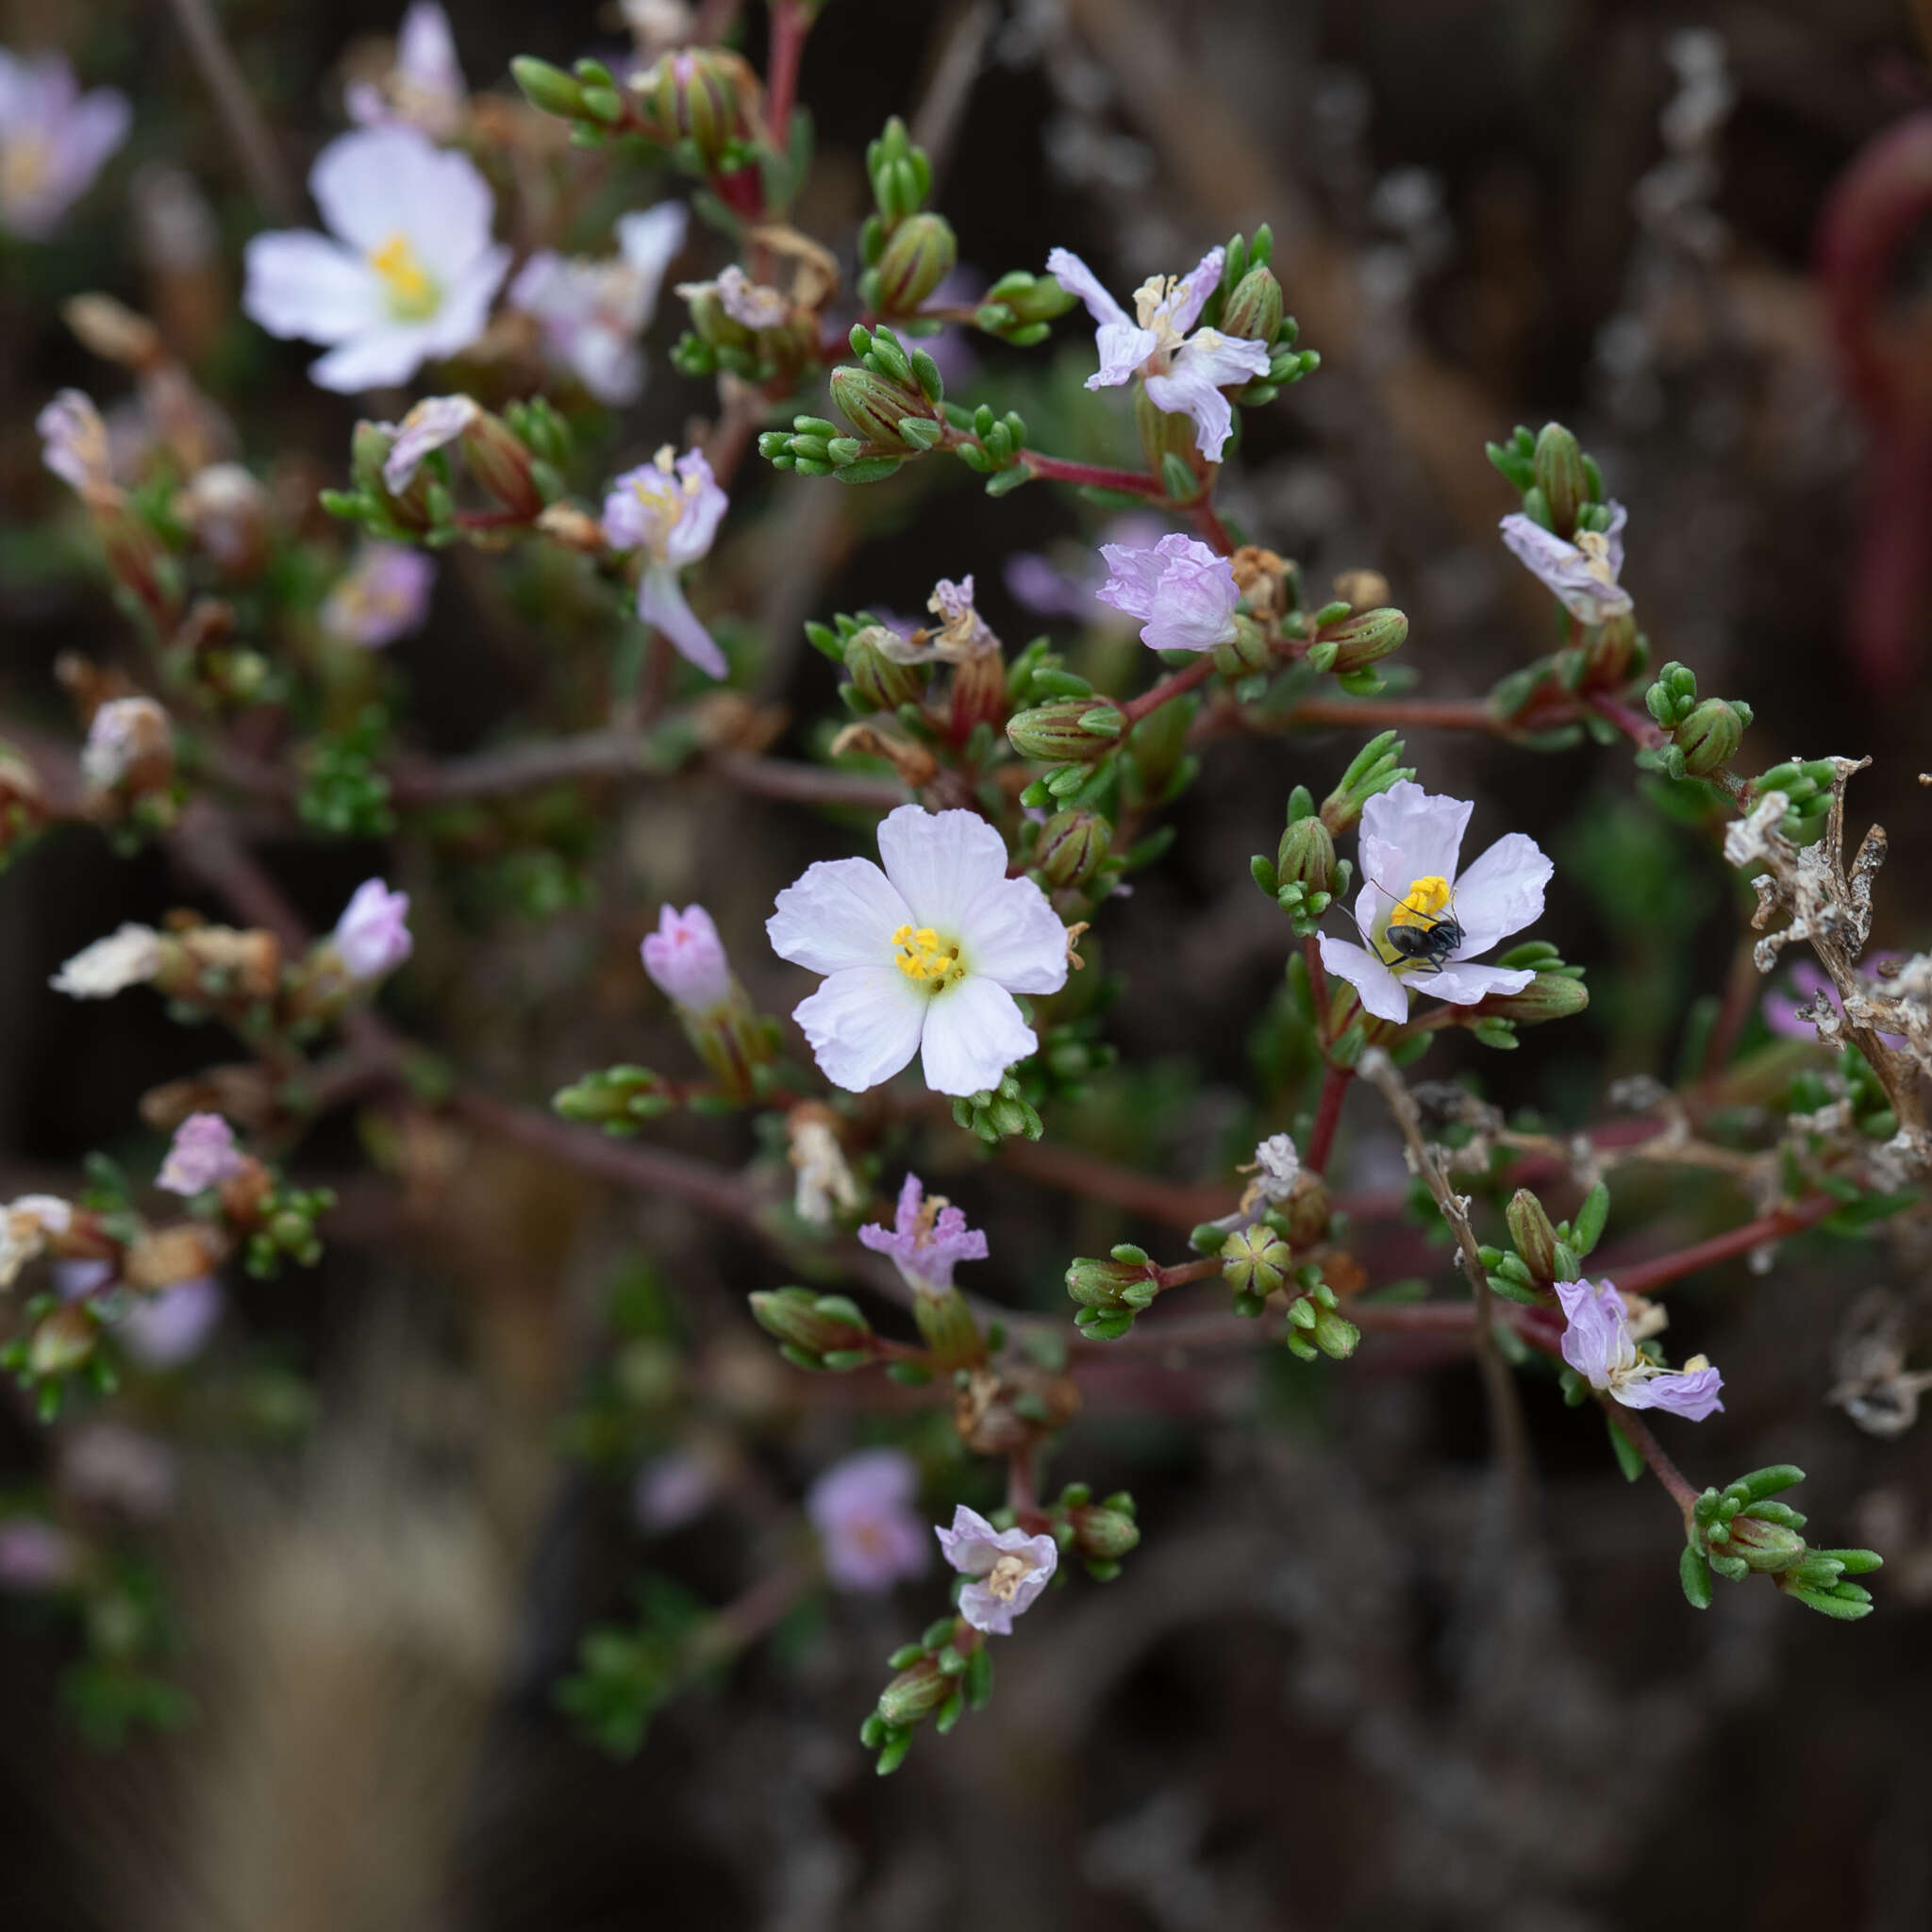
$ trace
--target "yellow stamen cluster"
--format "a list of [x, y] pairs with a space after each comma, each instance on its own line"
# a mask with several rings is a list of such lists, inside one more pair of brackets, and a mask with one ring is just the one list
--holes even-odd
[[1448, 881], [1441, 875], [1424, 875], [1415, 879], [1391, 914], [1389, 922], [1390, 925], [1415, 925], [1425, 929], [1438, 924], [1437, 916], [1449, 903], [1451, 891]]
[[1583, 556], [1588, 574], [1607, 587], [1616, 587], [1616, 575], [1610, 559], [1608, 540], [1602, 534], [1593, 530], [1576, 533], [1574, 543]]
[[927, 986], [936, 991], [964, 976], [965, 971], [957, 942], [943, 941], [933, 928], [901, 925], [893, 934], [894, 962], [908, 978]]
[[986, 1578], [986, 1587], [991, 1595], [1003, 1602], [1012, 1601], [1020, 1584], [1035, 1566], [1028, 1557], [1013, 1553], [1004, 1553], [995, 1562]]
[[436, 311], [441, 293], [408, 237], [397, 231], [369, 256], [369, 264], [387, 287], [391, 312], [400, 319], [421, 319]]

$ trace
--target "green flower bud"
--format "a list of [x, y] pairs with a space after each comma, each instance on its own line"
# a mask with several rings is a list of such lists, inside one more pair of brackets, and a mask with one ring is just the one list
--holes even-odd
[[950, 224], [938, 213], [926, 212], [908, 217], [895, 227], [877, 263], [878, 287], [877, 307], [882, 316], [907, 314], [917, 309], [954, 268], [958, 256], [957, 241]]
[[568, 118], [579, 118], [584, 112], [582, 91], [575, 79], [566, 72], [533, 57], [520, 55], [510, 62], [513, 77], [528, 101], [541, 111]]
[[1044, 705], [1015, 714], [1007, 724], [1007, 734], [1014, 749], [1024, 758], [1052, 762], [1084, 762], [1097, 760], [1117, 741], [1118, 734], [1096, 731], [1082, 721], [1109, 708], [1090, 698], [1075, 698]]
[[1233, 678], [1265, 671], [1273, 660], [1272, 647], [1260, 625], [1251, 617], [1238, 614], [1234, 619], [1235, 639], [1215, 647], [1215, 665], [1222, 675]]
[[1102, 1506], [1079, 1508], [1072, 1513], [1071, 1520], [1074, 1534], [1074, 1549], [1083, 1557], [1095, 1561], [1116, 1561], [1137, 1546], [1141, 1535], [1133, 1517], [1122, 1510]]
[[1518, 1022], [1538, 1023], [1571, 1016], [1585, 1009], [1589, 1003], [1588, 990], [1581, 981], [1560, 974], [1538, 973], [1528, 986], [1515, 993], [1491, 993], [1480, 1004], [1481, 1013]]
[[901, 1726], [917, 1723], [943, 1704], [953, 1692], [953, 1681], [941, 1670], [936, 1658], [927, 1657], [893, 1678], [880, 1694], [875, 1712], [885, 1724]]
[[1560, 424], [1546, 424], [1537, 438], [1533, 458], [1534, 485], [1541, 491], [1555, 534], [1569, 541], [1574, 534], [1578, 510], [1590, 500], [1590, 486], [1580, 448], [1575, 437]]
[[1408, 634], [1408, 621], [1402, 611], [1389, 607], [1367, 610], [1325, 630], [1324, 640], [1339, 646], [1331, 667], [1338, 675], [1361, 670], [1401, 648]]
[[941, 1292], [916, 1291], [913, 1300], [913, 1316], [922, 1337], [941, 1366], [948, 1369], [979, 1360], [986, 1353], [984, 1339], [962, 1294], [955, 1288]]
[[36, 1326], [28, 1351], [28, 1368], [36, 1376], [59, 1376], [82, 1366], [93, 1354], [97, 1336], [96, 1324], [85, 1306], [71, 1304], [55, 1308]]
[[1227, 298], [1223, 310], [1219, 328], [1227, 335], [1272, 344], [1283, 316], [1283, 296], [1279, 282], [1268, 267], [1258, 266], [1249, 269]]
[[1360, 1332], [1355, 1325], [1334, 1310], [1326, 1307], [1317, 1307], [1312, 1338], [1317, 1347], [1333, 1359], [1341, 1360], [1351, 1357], [1360, 1341]]
[[922, 445], [903, 436], [898, 426], [902, 419], [916, 418], [938, 423], [932, 405], [915, 383], [900, 383], [858, 366], [841, 365], [834, 370], [829, 382], [834, 404], [859, 434], [887, 450], [918, 452]]
[[858, 1307], [841, 1297], [819, 1296], [805, 1288], [791, 1287], [755, 1292], [748, 1298], [758, 1324], [786, 1345], [810, 1357], [865, 1349], [871, 1334], [870, 1325]]
[[463, 431], [460, 443], [472, 474], [479, 484], [509, 510], [525, 519], [534, 520], [544, 508], [544, 499], [534, 479], [532, 453], [504, 421], [488, 411], [480, 411]]
[[1776, 1574], [1790, 1568], [1807, 1555], [1805, 1538], [1792, 1527], [1741, 1514], [1730, 1523], [1729, 1552], [1742, 1559], [1749, 1570], [1761, 1574]]
[[711, 47], [666, 52], [648, 72], [631, 83], [648, 134], [667, 146], [689, 139], [708, 169], [715, 168], [730, 142], [750, 134], [752, 108], [762, 92], [757, 75], [742, 58], [725, 49]]
[[1085, 884], [1108, 857], [1112, 830], [1107, 819], [1090, 811], [1067, 808], [1049, 818], [1041, 828], [1033, 853], [1034, 862], [1049, 884], [1056, 887], [1076, 887]]
[[1251, 1294], [1264, 1299], [1282, 1286], [1291, 1266], [1291, 1253], [1288, 1243], [1265, 1224], [1257, 1224], [1231, 1234], [1219, 1254], [1223, 1276], [1237, 1294]]
[[1633, 613], [1624, 612], [1607, 618], [1587, 638], [1588, 681], [1595, 687], [1621, 687], [1641, 666], [1639, 632]]
[[896, 636], [884, 626], [871, 625], [860, 629], [845, 642], [844, 665], [856, 691], [875, 710], [894, 710], [902, 703], [918, 702], [924, 693], [930, 674], [927, 666], [902, 663], [886, 655], [881, 646], [888, 639], [897, 643]]
[[1339, 836], [1355, 827], [1367, 800], [1400, 781], [1414, 778], [1415, 771], [1400, 764], [1405, 745], [1393, 731], [1385, 731], [1370, 741], [1357, 756], [1320, 808], [1320, 818], [1331, 835]]
[[1507, 1205], [1505, 1215], [1514, 1247], [1533, 1278], [1546, 1284], [1557, 1279], [1557, 1233], [1539, 1199], [1526, 1189], [1517, 1191]]
[[1064, 1276], [1069, 1296], [1082, 1307], [1111, 1309], [1139, 1309], [1150, 1305], [1159, 1290], [1151, 1264], [1080, 1257], [1071, 1264]]
[[1712, 698], [1698, 704], [1675, 729], [1673, 740], [1683, 755], [1686, 772], [1703, 776], [1720, 769], [1738, 752], [1744, 727], [1736, 709], [1727, 701]]
[[1291, 824], [1284, 832], [1277, 850], [1276, 870], [1279, 886], [1299, 882], [1311, 892], [1327, 892], [1333, 891], [1336, 860], [1333, 839], [1321, 818], [1312, 813]]

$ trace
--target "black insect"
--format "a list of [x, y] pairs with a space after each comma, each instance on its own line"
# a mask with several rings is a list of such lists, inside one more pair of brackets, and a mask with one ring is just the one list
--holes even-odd
[[[1466, 934], [1451, 911], [1432, 915], [1410, 908], [1412, 918], [1427, 923], [1390, 924], [1383, 936], [1389, 948], [1405, 960], [1424, 964], [1435, 971], [1446, 965], [1464, 942]], [[1371, 877], [1368, 882], [1397, 907], [1406, 905]], [[1374, 943], [1364, 932], [1363, 939], [1374, 951]]]

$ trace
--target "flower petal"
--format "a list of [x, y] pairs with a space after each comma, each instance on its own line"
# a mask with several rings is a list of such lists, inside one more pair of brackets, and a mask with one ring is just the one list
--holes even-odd
[[654, 564], [646, 568], [640, 580], [638, 608], [640, 618], [661, 632], [683, 658], [712, 677], [722, 679], [728, 675], [728, 663], [719, 646], [687, 604], [675, 569], [667, 565]]
[[1187, 414], [1195, 424], [1197, 448], [1208, 460], [1219, 462], [1233, 427], [1232, 407], [1204, 369], [1186, 366], [1177, 358], [1170, 374], [1146, 376], [1144, 386], [1148, 400], [1164, 412]]
[[908, 1064], [917, 1049], [930, 997], [889, 963], [847, 968], [831, 974], [816, 992], [795, 1008], [792, 1017], [805, 1034], [822, 1071], [834, 1085], [858, 1093], [882, 1083]]
[[495, 203], [488, 183], [465, 154], [437, 148], [422, 133], [406, 125], [391, 125], [345, 134], [324, 148], [309, 175], [310, 191], [328, 228], [355, 250], [369, 255], [398, 234], [404, 236], [438, 282], [450, 283], [488, 250]]
[[1322, 959], [1326, 970], [1355, 986], [1365, 1009], [1376, 1018], [1396, 1022], [1406, 1021], [1408, 1015], [1408, 998], [1403, 984], [1384, 963], [1362, 946], [1322, 934], [1319, 939]]
[[407, 382], [428, 354], [422, 326], [382, 323], [345, 341], [308, 367], [309, 378], [320, 387], [344, 394]]
[[[1387, 923], [1390, 912], [1417, 878], [1435, 875], [1455, 883], [1459, 851], [1474, 802], [1426, 793], [1418, 784], [1406, 780], [1371, 798], [1363, 808], [1359, 847], [1366, 888], [1356, 910], [1372, 930]], [[1374, 908], [1372, 916], [1363, 917], [1364, 901]]]
[[1553, 1284], [1567, 1321], [1560, 1345], [1564, 1360], [1596, 1389], [1607, 1389], [1612, 1374], [1630, 1365], [1635, 1348], [1628, 1336], [1627, 1318], [1621, 1296], [1608, 1281], [1593, 1284], [1583, 1279]]
[[1001, 1548], [1000, 1535], [984, 1517], [962, 1504], [957, 1505], [952, 1524], [933, 1526], [945, 1560], [955, 1570], [966, 1575], [984, 1575], [991, 1567]]
[[1096, 330], [1096, 349], [1099, 365], [1096, 374], [1086, 380], [1085, 387], [1091, 391], [1124, 384], [1159, 347], [1159, 338], [1151, 331], [1141, 329], [1130, 322], [1108, 323]]
[[1628, 1376], [1614, 1391], [1616, 1401], [1627, 1407], [1665, 1409], [1699, 1422], [1724, 1407], [1721, 1399], [1722, 1376], [1717, 1369], [1707, 1366], [1688, 1371], [1667, 1371], [1641, 1378]]
[[1541, 917], [1545, 891], [1555, 866], [1530, 836], [1512, 832], [1495, 841], [1455, 879], [1454, 915], [1466, 936], [1457, 958], [1474, 957], [1490, 950], [1500, 939], [1522, 930]]
[[1059, 991], [1066, 983], [1069, 968], [1065, 926], [1043, 892], [1030, 878], [1001, 878], [983, 890], [960, 918], [958, 936], [971, 974], [991, 978], [1013, 993], [1048, 993]]
[[506, 245], [499, 244], [486, 248], [452, 277], [435, 314], [425, 322], [425, 356], [451, 357], [471, 346], [484, 334], [491, 303], [508, 271], [513, 252]]
[[878, 845], [884, 871], [912, 910], [914, 925], [942, 927], [955, 937], [958, 923], [975, 899], [1007, 873], [1008, 857], [1005, 841], [990, 824], [975, 812], [958, 808], [933, 813], [909, 804], [891, 811], [878, 826]]
[[1131, 325], [1119, 305], [1082, 258], [1063, 248], [1056, 247], [1049, 253], [1045, 272], [1054, 277], [1065, 291], [1082, 301], [1096, 325]]
[[834, 974], [854, 968], [891, 965], [893, 931], [913, 921], [909, 907], [878, 866], [867, 858], [850, 858], [813, 863], [796, 882], [777, 893], [774, 914], [765, 924], [770, 942], [779, 957], [819, 974]]
[[664, 274], [684, 246], [689, 225], [689, 208], [681, 202], [668, 201], [620, 217], [615, 226], [622, 257], [639, 273], [643, 292], [642, 308], [647, 316], [655, 310]]
[[[1178, 334], [1185, 335], [1192, 328], [1208, 300], [1221, 281], [1225, 258], [1224, 247], [1217, 244], [1208, 251], [1180, 285], [1168, 313], [1171, 325]], [[1266, 368], [1268, 358], [1264, 351], [1262, 368]]]
[[924, 1024], [922, 1061], [927, 1086], [934, 1091], [958, 1097], [997, 1088], [1008, 1067], [1036, 1052], [1038, 1041], [1021, 1016], [1011, 994], [991, 978], [973, 974], [930, 999]]
[[376, 278], [359, 258], [339, 243], [312, 231], [274, 231], [252, 237], [244, 251], [245, 277], [242, 303], [244, 313], [273, 336], [329, 344], [343, 341], [380, 323], [385, 313]]
[[1466, 961], [1457, 960], [1438, 971], [1409, 974], [1408, 984], [1414, 991], [1457, 1006], [1474, 1005], [1491, 993], [1511, 993], [1524, 991], [1536, 976], [1531, 969], [1511, 970]]
[[[1506, 546], [1560, 600], [1566, 609], [1582, 624], [1597, 624], [1633, 609], [1633, 599], [1619, 584], [1603, 582], [1578, 546], [1565, 541], [1520, 511], [1504, 517], [1498, 525]], [[1621, 522], [1615, 524], [1616, 535], [1605, 534], [1613, 575], [1622, 558]]]

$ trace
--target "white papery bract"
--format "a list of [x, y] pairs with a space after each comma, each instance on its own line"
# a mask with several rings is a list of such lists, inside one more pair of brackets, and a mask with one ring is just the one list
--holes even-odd
[[322, 150], [309, 175], [310, 191], [329, 233], [274, 230], [248, 242], [242, 308], [269, 334], [332, 345], [308, 372], [318, 386], [346, 393], [406, 381], [425, 361], [456, 355], [482, 336], [492, 300], [508, 268], [511, 250], [491, 240], [495, 203], [488, 183], [465, 155], [439, 149], [412, 126], [397, 125], [346, 134]]
[[[1479, 954], [1540, 918], [1553, 864], [1532, 839], [1523, 833], [1507, 833], [1458, 875], [1459, 851], [1474, 804], [1427, 792], [1411, 781], [1402, 781], [1367, 801], [1361, 819], [1360, 861], [1364, 882], [1354, 910], [1365, 945], [1322, 934], [1319, 944], [1324, 968], [1355, 986], [1366, 1011], [1377, 1018], [1398, 1023], [1407, 1018], [1410, 989], [1457, 1005], [1473, 1005], [1490, 994], [1522, 991], [1535, 976], [1533, 971], [1472, 964]], [[1447, 916], [1461, 928], [1461, 940], [1440, 967], [1404, 958], [1386, 940], [1391, 924], [1426, 926]]]
[[818, 862], [780, 895], [766, 929], [778, 955], [827, 977], [793, 1013], [827, 1079], [849, 1091], [865, 1091], [899, 1072], [919, 1053], [928, 1087], [958, 1097], [996, 1088], [1008, 1067], [1035, 1052], [1038, 1043], [1012, 995], [1057, 992], [1069, 973], [1065, 929], [1041, 890], [1028, 878], [1008, 878], [1007, 844], [991, 825], [970, 810], [930, 812], [910, 804], [891, 811], [878, 828], [882, 867], [861, 858]]

